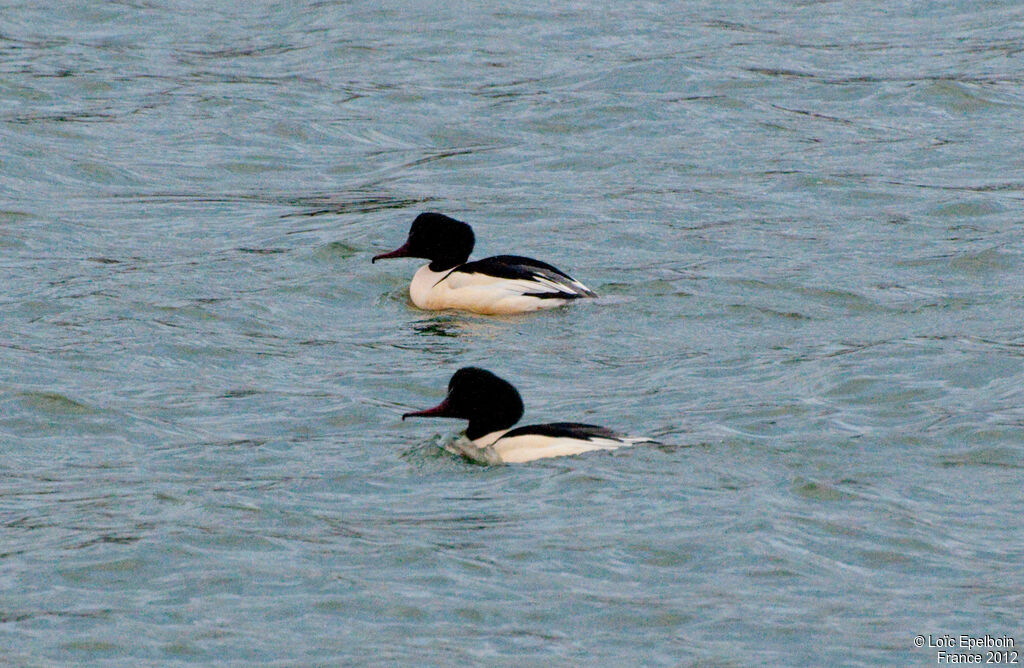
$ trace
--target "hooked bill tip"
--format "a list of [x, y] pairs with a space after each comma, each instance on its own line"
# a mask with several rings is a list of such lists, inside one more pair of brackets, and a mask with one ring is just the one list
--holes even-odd
[[396, 258], [409, 257], [410, 250], [409, 246], [408, 240], [404, 245], [392, 251], [375, 255], [370, 262], [374, 263], [378, 260]]

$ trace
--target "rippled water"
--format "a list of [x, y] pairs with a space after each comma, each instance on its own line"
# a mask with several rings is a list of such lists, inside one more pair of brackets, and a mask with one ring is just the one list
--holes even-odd
[[[914, 648], [915, 634], [1023, 634], [1022, 474], [1024, 107], [1024, 10], [1015, 2], [581, 3], [498, 6], [319, 2], [5, 4], [0, 32], [0, 659], [11, 665], [101, 664], [704, 665], [934, 664], [936, 650]], [[513, 251], [557, 263], [605, 298], [547, 314], [499, 318], [417, 312], [406, 300], [414, 261], [368, 262], [403, 241], [410, 220], [422, 210], [440, 210], [475, 225], [479, 256]], [[521, 388], [529, 422], [572, 418], [657, 437], [667, 444], [507, 467], [476, 467], [439, 449], [460, 423], [398, 420], [401, 412], [436, 404], [452, 371], [468, 363], [490, 368]]]

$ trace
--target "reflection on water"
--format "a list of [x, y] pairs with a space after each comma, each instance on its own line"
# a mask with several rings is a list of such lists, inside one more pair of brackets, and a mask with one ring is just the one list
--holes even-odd
[[418, 323], [413, 325], [413, 330], [418, 334], [423, 335], [449, 337], [456, 337], [460, 335], [463, 323], [455, 322], [451, 319], [447, 318]]

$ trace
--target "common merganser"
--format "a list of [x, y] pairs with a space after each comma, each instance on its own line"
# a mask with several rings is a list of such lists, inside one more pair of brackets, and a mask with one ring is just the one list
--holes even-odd
[[458, 309], [484, 314], [510, 314], [557, 307], [579, 298], [597, 297], [596, 293], [552, 265], [522, 256], [499, 255], [467, 263], [475, 242], [473, 231], [469, 225], [439, 213], [422, 213], [413, 221], [406, 243], [396, 250], [373, 257], [372, 262], [387, 258], [410, 257], [429, 259], [430, 263], [417, 270], [410, 285], [410, 296], [415, 306], [427, 310]]
[[474, 367], [465, 367], [458, 370], [449, 381], [447, 397], [440, 404], [430, 409], [403, 414], [402, 419], [410, 417], [441, 417], [465, 419], [469, 421], [464, 437], [447, 446], [449, 450], [475, 461], [488, 464], [519, 463], [545, 458], [573, 455], [595, 450], [610, 450], [643, 442], [657, 443], [648, 438], [626, 437], [603, 427], [577, 423], [551, 423], [511, 428], [523, 415], [524, 407], [519, 393], [511, 384], [488, 371]]

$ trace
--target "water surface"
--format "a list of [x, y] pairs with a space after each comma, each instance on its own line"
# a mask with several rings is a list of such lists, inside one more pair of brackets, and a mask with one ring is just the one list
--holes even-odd
[[[1021, 635], [1024, 321], [1022, 10], [1017, 3], [681, 3], [465, 5], [298, 2], [222, 6], [185, 2], [7, 4], [0, 33], [0, 657], [10, 665], [400, 664], [405, 665], [929, 665], [936, 653], [912, 645], [917, 634]], [[369, 264], [370, 256], [398, 246], [417, 212], [438, 209], [475, 226], [478, 256], [516, 252], [556, 263], [604, 296], [554, 313], [500, 318], [415, 311], [405, 296], [415, 261]], [[476, 467], [441, 450], [460, 423], [398, 420], [403, 412], [436, 404], [453, 370], [469, 364], [487, 367], [520, 387], [530, 421], [579, 420], [658, 437], [665, 445], [504, 467]]]

